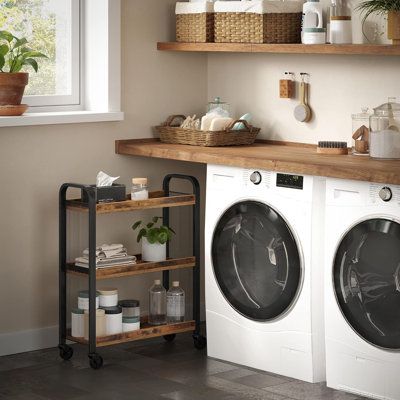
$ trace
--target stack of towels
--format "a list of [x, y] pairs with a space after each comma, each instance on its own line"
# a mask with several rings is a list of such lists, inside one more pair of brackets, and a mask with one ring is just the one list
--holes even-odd
[[[125, 247], [121, 244], [104, 244], [96, 248], [96, 268], [104, 268], [111, 267], [117, 265], [131, 265], [136, 264], [136, 257], [132, 255], [128, 255]], [[75, 258], [75, 265], [81, 267], [89, 268], [89, 249], [84, 249], [82, 257]]]

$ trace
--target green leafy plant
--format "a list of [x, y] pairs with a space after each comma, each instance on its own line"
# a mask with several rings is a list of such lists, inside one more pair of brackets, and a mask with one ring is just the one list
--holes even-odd
[[31, 66], [37, 73], [38, 69], [38, 64], [35, 58], [47, 58], [47, 56], [39, 51], [35, 51], [26, 46], [29, 41], [25, 38], [19, 38], [7, 31], [2, 30], [0, 33], [0, 72], [7, 73], [15, 73], [20, 71], [25, 66]]
[[172, 238], [172, 234], [175, 234], [175, 231], [171, 228], [167, 226], [161, 224], [157, 227], [157, 222], [162, 221], [162, 217], [154, 216], [150, 222], [146, 224], [141, 221], [136, 222], [131, 226], [134, 231], [140, 228], [137, 238], [138, 243], [144, 236], [147, 240], [150, 244], [160, 243], [158, 244], [164, 244], [168, 242]]

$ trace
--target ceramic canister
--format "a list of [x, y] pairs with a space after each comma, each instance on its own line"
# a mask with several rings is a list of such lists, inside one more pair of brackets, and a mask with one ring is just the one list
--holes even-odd
[[350, 16], [332, 16], [330, 23], [330, 39], [332, 44], [352, 44], [352, 22]]
[[123, 317], [122, 320], [122, 328], [123, 332], [126, 332], [138, 330], [140, 329], [140, 317]]
[[80, 309], [73, 309], [71, 312], [71, 336], [76, 337], [80, 338], [84, 337], [84, 310]]
[[100, 302], [100, 307], [114, 307], [118, 305], [118, 290], [115, 288], [100, 288], [102, 289], [98, 289], [99, 295], [100, 293], [100, 297], [99, 304]]
[[[105, 311], [102, 309], [97, 309], [96, 312], [96, 337], [106, 336], [106, 328]], [[89, 334], [89, 311], [85, 309], [84, 314], [84, 337], [87, 341], [88, 340]]]
[[[78, 308], [84, 310], [89, 310], [89, 291], [87, 290], [81, 290], [83, 291], [79, 291], [78, 298]], [[99, 308], [99, 292], [96, 292], [96, 309]]]
[[105, 311], [106, 331], [106, 335], [111, 335], [118, 334], [122, 332], [122, 308], [118, 306], [114, 306], [116, 307], [107, 307], [101, 308]]
[[326, 29], [324, 28], [304, 28], [303, 31], [303, 43], [306, 44], [325, 44], [326, 42]]

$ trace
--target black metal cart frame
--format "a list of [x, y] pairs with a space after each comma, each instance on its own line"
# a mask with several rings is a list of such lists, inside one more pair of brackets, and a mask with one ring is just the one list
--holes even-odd
[[[60, 356], [65, 360], [71, 359], [74, 350], [67, 343], [67, 237], [67, 201], [66, 197], [68, 189], [73, 188], [79, 189], [87, 194], [87, 202], [89, 229], [89, 268], [88, 272], [89, 286], [89, 350], [88, 355], [92, 368], [96, 369], [101, 367], [103, 363], [102, 357], [97, 353], [96, 326], [96, 230], [97, 216], [96, 212], [97, 194], [96, 188], [92, 186], [73, 183], [65, 183], [60, 187], [59, 194], [59, 344]], [[165, 176], [163, 183], [164, 196], [170, 196], [170, 186], [171, 180], [188, 180], [192, 185], [195, 203], [192, 207], [193, 229], [193, 255], [195, 259], [195, 265], [193, 269], [193, 318], [195, 322], [195, 328], [193, 332], [194, 346], [199, 349], [204, 348], [207, 340], [201, 335], [200, 328], [200, 215], [200, 186], [198, 180], [192, 176], [177, 174], [170, 174]], [[168, 207], [163, 207], [163, 223], [169, 227], [170, 213]], [[169, 290], [169, 271], [163, 271], [163, 283], [165, 288]], [[175, 334], [165, 336], [166, 341], [174, 340]], [[167, 257], [169, 257], [169, 244], [167, 244]]]

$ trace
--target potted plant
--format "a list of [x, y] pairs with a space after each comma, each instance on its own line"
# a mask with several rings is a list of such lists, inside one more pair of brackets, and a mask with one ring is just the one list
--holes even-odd
[[387, 14], [387, 21], [388, 26], [387, 30], [388, 38], [392, 40], [393, 44], [400, 44], [400, 0], [365, 0], [358, 5], [357, 9], [364, 13], [363, 24], [370, 15], [374, 13], [382, 15]]
[[23, 94], [29, 78], [29, 73], [20, 71], [24, 66], [31, 66], [37, 73], [38, 67], [37, 58], [46, 58], [48, 57], [39, 51], [35, 51], [27, 47], [28, 42], [26, 38], [19, 38], [7, 31], [0, 31], [0, 115], [6, 116], [17, 115], [22, 115], [29, 106], [21, 105]]
[[171, 238], [173, 233], [175, 233], [173, 229], [167, 226], [161, 224], [157, 225], [163, 218], [155, 216], [149, 223], [145, 224], [141, 221], [135, 222], [132, 226], [133, 231], [140, 228], [137, 238], [138, 243], [142, 240], [142, 260], [144, 261], [157, 262], [166, 260], [166, 244]]

